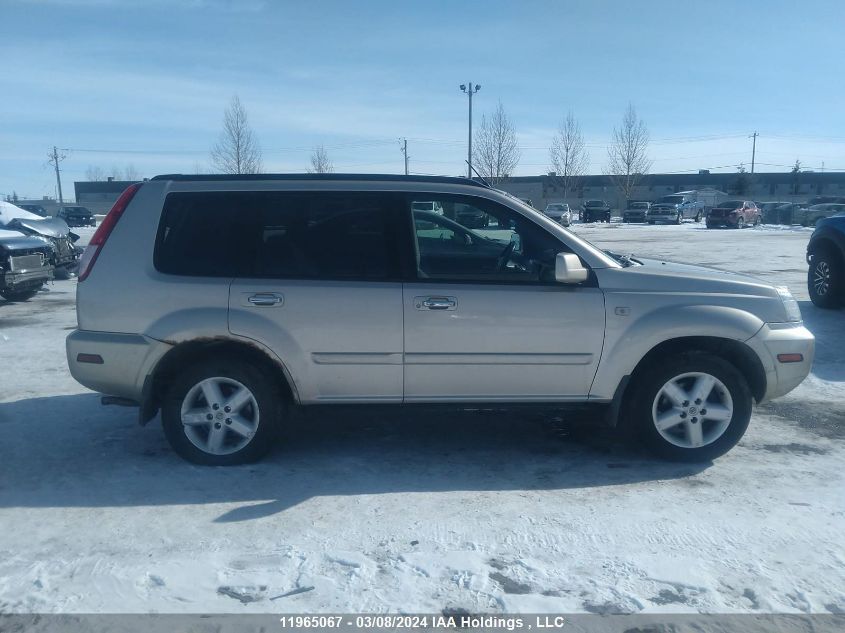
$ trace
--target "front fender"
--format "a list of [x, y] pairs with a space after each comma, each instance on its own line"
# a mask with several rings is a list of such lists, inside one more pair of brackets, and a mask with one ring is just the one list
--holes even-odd
[[[636, 307], [628, 305], [621, 307], [618, 301], [607, 301], [607, 328], [604, 348], [597, 372], [590, 390], [590, 399], [601, 400], [611, 400], [624, 377], [631, 375], [637, 365], [648, 352], [658, 345], [670, 340], [688, 337], [705, 337], [734, 340], [742, 342], [752, 338], [765, 324], [759, 317], [740, 309], [715, 305], [665, 305], [642, 313], [632, 321], [630, 316], [638, 313]], [[624, 299], [626, 304], [637, 303], [629, 296]]]

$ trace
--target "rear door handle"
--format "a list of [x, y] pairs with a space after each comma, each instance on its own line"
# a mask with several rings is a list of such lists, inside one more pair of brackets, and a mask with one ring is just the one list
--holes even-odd
[[415, 307], [419, 310], [455, 310], [457, 306], [457, 300], [455, 297], [443, 296], [427, 296], [425, 297], [415, 297]]
[[273, 293], [257, 293], [249, 296], [247, 300], [251, 305], [255, 306], [268, 307], [283, 304], [283, 296]]

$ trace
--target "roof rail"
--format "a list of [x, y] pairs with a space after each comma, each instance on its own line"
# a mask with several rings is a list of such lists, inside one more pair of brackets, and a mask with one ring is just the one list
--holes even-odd
[[456, 184], [486, 188], [491, 188], [487, 183], [463, 177], [412, 175], [382, 174], [351, 174], [347, 173], [305, 174], [288, 173], [284, 174], [265, 174], [199, 174], [194, 175], [180, 174], [167, 174], [154, 176], [151, 180], [156, 181], [166, 180], [171, 181], [290, 181], [301, 180], [324, 181], [361, 181], [374, 182], [378, 181]]

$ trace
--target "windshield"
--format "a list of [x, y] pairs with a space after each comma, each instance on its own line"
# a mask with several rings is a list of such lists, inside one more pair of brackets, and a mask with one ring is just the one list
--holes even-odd
[[658, 200], [658, 203], [679, 204], [684, 202], [684, 196], [664, 196]]
[[639, 202], [635, 202], [630, 205], [629, 208], [634, 209], [644, 209], [649, 207], [648, 203]]
[[604, 202], [599, 200], [589, 200], [585, 202], [585, 207], [602, 207], [604, 206]]
[[736, 209], [741, 207], [744, 205], [744, 201], [736, 200], [728, 200], [730, 201], [725, 201], [718, 204], [715, 208], [726, 209]]

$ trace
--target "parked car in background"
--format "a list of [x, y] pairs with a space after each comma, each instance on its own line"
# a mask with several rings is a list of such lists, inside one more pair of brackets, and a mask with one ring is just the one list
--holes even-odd
[[86, 207], [78, 206], [62, 206], [57, 213], [57, 217], [65, 221], [69, 227], [73, 227], [96, 226], [96, 222], [94, 216]]
[[747, 226], [756, 226], [760, 224], [761, 220], [760, 212], [756, 205], [753, 201], [733, 200], [729, 200], [719, 204], [710, 211], [705, 222], [708, 229], [723, 226], [730, 228], [743, 228]]
[[[745, 434], [755, 401], [764, 402], [793, 390], [809, 374], [815, 344], [789, 291], [745, 275], [605, 252], [509, 196], [470, 179], [377, 175], [262, 175], [254, 176], [162, 176], [128, 187], [93, 236], [84, 256], [77, 288], [77, 328], [66, 339], [67, 360], [73, 377], [87, 387], [139, 407], [142, 424], [160, 412], [165, 436], [179, 456], [197, 463], [223, 466], [254, 460], [267, 453], [295, 407], [426, 403], [447, 406], [567, 405], [593, 409], [589, 419], [619, 425], [659, 455], [674, 460], [705, 462], [729, 451]], [[477, 231], [443, 215], [414, 210], [414, 202], [436, 200], [448, 211], [458, 205], [477, 208], [497, 230]]]
[[0, 296], [9, 301], [24, 301], [34, 296], [53, 275], [53, 268], [50, 264], [51, 248], [49, 241], [44, 238], [23, 235], [15, 231], [0, 229]]
[[564, 226], [570, 226], [571, 222], [571, 210], [568, 203], [549, 203], [543, 212], [546, 216], [560, 223]]
[[820, 221], [824, 219], [832, 216], [845, 210], [845, 203], [824, 203], [811, 206], [807, 208], [800, 208], [795, 214], [796, 222], [804, 226], [817, 226]]
[[646, 201], [630, 201], [622, 213], [622, 221], [626, 223], [636, 222], [643, 223], [647, 221], [648, 212], [651, 206], [651, 203]]
[[432, 201], [420, 201], [414, 203], [413, 207], [414, 211], [417, 211], [433, 213], [440, 215], [444, 215], [444, 211], [442, 207], [438, 202]]
[[0, 202], [0, 228], [16, 231], [24, 235], [43, 237], [48, 240], [52, 248], [49, 264], [53, 265], [55, 276], [62, 278], [66, 278], [75, 274], [83, 249], [74, 245], [80, 236], [70, 231], [67, 224], [62, 219], [50, 217], [44, 218], [25, 210], [10, 203]]
[[806, 204], [802, 205], [805, 209], [819, 204], [838, 203], [845, 203], [845, 197], [839, 196], [822, 195], [820, 196], [816, 196], [809, 199]]
[[51, 215], [43, 206], [34, 204], [25, 204], [13, 203], [17, 207], [41, 217], [52, 217]]
[[822, 308], [836, 308], [845, 304], [845, 214], [820, 219], [807, 245], [807, 261], [809, 265], [807, 285], [810, 298], [815, 305]]
[[610, 223], [612, 210], [609, 204], [603, 200], [588, 200], [584, 202], [581, 214], [581, 221], [586, 223], [595, 222], [603, 222]]
[[761, 222], [769, 224], [784, 224], [789, 225], [793, 223], [793, 217], [796, 211], [800, 208], [798, 204], [793, 202], [779, 201], [769, 201], [756, 204], [761, 213]]

